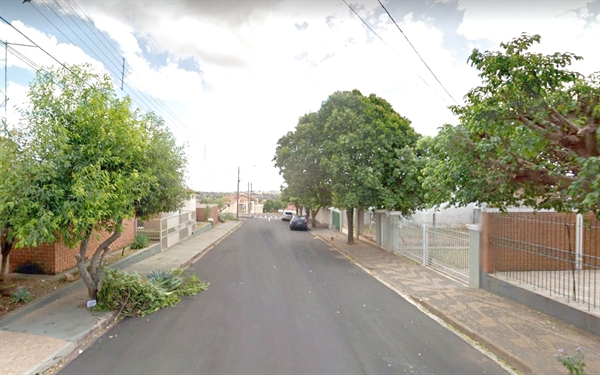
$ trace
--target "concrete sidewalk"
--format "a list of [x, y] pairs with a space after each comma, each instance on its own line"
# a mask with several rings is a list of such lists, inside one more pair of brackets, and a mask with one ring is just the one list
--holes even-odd
[[[115, 321], [118, 313], [112, 312], [91, 313], [85, 306], [88, 298], [86, 286], [82, 282], [77, 282], [66, 288], [55, 293], [25, 309], [17, 310], [0, 320], [0, 375], [40, 374], [73, 352], [89, 338]], [[120, 267], [113, 265], [131, 272], [138, 272], [142, 274], [158, 269], [166, 270], [186, 267], [198, 259], [216, 243], [241, 225], [242, 221], [228, 221], [172, 247], [163, 252], [154, 251], [149, 253], [147, 258], [141, 260], [137, 258], [135, 263]]]
[[346, 245], [347, 235], [326, 229], [314, 229], [313, 233], [357, 263], [361, 268], [394, 289], [406, 298], [429, 312], [480, 344], [486, 349], [522, 373], [546, 375], [555, 374], [568, 374], [568, 370], [561, 365], [554, 357], [560, 347], [571, 353], [580, 346], [585, 352], [586, 370], [588, 374], [600, 374], [600, 337], [582, 330], [565, 322], [538, 312], [480, 289], [472, 289], [461, 283], [416, 263], [361, 241], [357, 241], [356, 245]]

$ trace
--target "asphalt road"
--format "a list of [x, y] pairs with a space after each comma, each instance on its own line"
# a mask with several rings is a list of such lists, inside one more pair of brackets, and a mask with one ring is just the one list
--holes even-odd
[[62, 370], [60, 374], [365, 374], [506, 374], [498, 364], [437, 323], [309, 233], [290, 231], [284, 221], [253, 218], [247, 220], [243, 226], [215, 247], [191, 268], [202, 280], [210, 282], [208, 290], [183, 302], [175, 308], [165, 309], [143, 318], [127, 318], [102, 337]]

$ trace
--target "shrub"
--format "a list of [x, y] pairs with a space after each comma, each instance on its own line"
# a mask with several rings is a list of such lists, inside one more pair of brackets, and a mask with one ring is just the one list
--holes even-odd
[[230, 213], [221, 213], [219, 216], [219, 218], [225, 221], [229, 221], [236, 220], [236, 216], [234, 214]]
[[575, 353], [571, 355], [567, 353], [564, 349], [559, 349], [559, 354], [555, 356], [560, 363], [566, 368], [568, 369], [570, 375], [586, 375], [585, 369], [585, 354], [581, 348], [576, 348]]
[[13, 294], [10, 301], [16, 304], [22, 303], [26, 303], [30, 302], [33, 298], [33, 297], [27, 288], [23, 287], [22, 288], [18, 288]]
[[136, 273], [130, 273], [120, 270], [104, 268], [103, 277], [98, 295], [98, 305], [99, 309], [118, 310], [125, 316], [144, 316], [164, 307], [172, 306], [179, 302], [183, 296], [196, 294], [206, 289], [208, 285], [201, 282], [196, 275], [184, 276], [182, 270], [162, 271], [152, 271], [145, 279]]
[[172, 271], [156, 270], [152, 271], [146, 275], [146, 280], [151, 283], [160, 288], [166, 291], [167, 293], [172, 292], [178, 289], [182, 283], [182, 279], [179, 275], [175, 275]]
[[149, 240], [147, 235], [142, 233], [137, 233], [134, 240], [131, 244], [130, 247], [132, 249], [141, 249], [147, 247], [149, 244]]

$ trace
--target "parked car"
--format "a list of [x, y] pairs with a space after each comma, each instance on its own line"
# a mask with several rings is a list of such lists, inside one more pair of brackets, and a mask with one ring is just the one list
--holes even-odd
[[308, 222], [306, 217], [302, 216], [295, 216], [291, 219], [290, 224], [290, 230], [294, 230], [296, 229], [308, 231]]
[[282, 215], [282, 221], [291, 221], [294, 215], [295, 214], [291, 211], [284, 211]]

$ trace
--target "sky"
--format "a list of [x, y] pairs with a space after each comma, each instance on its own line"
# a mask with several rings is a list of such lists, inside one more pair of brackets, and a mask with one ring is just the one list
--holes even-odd
[[0, 113], [10, 126], [19, 122], [18, 108], [26, 106], [27, 86], [40, 66], [88, 62], [97, 70], [112, 75], [118, 95], [129, 95], [136, 107], [161, 114], [188, 156], [187, 184], [192, 190], [230, 192], [237, 190], [237, 174], [240, 169], [240, 190], [245, 191], [251, 182], [253, 191], [279, 190], [284, 183], [272, 161], [278, 139], [294, 129], [301, 115], [317, 111], [328, 96], [337, 91], [358, 89], [365, 95], [373, 93], [387, 100], [399, 114], [409, 119], [417, 133], [434, 136], [441, 125], [458, 123], [447, 106], [463, 103], [464, 94], [481, 83], [477, 71], [467, 63], [471, 50], [499, 50], [499, 45], [524, 33], [542, 35], [541, 43], [533, 48], [541, 53], [571, 52], [584, 57], [570, 68], [585, 75], [600, 71], [600, 1], [557, 0], [487, 1], [437, 0], [381, 1], [398, 25], [394, 24], [378, 1], [276, 0], [151, 1], [111, 0], [0, 0], [0, 14], [10, 25], [0, 20], [0, 40], [9, 42], [1, 73], [0, 100], [6, 104]]

